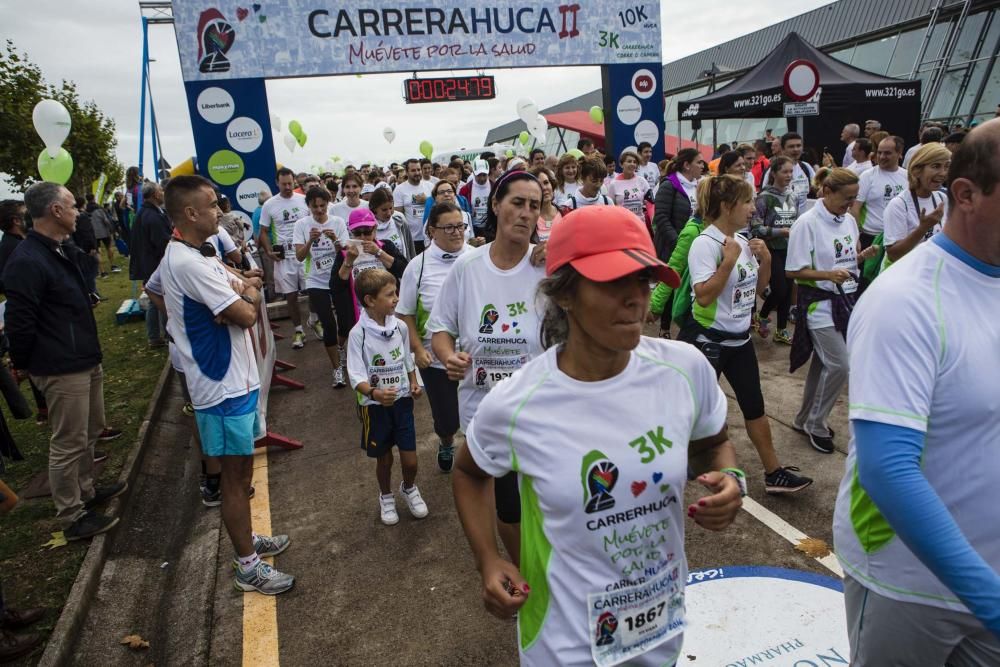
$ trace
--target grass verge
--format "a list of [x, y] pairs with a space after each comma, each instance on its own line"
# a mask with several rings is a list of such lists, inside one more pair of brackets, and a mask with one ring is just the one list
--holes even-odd
[[[128, 455], [137, 442], [137, 434], [159, 375], [167, 358], [166, 349], [147, 350], [145, 326], [142, 320], [116, 325], [115, 313], [123, 300], [132, 296], [132, 284], [127, 277], [127, 259], [115, 257], [124, 270], [98, 281], [98, 289], [105, 299], [95, 311], [103, 355], [105, 413], [107, 425], [121, 429], [124, 435], [114, 441], [98, 443], [97, 448], [108, 453], [109, 458], [100, 476], [100, 483], [109, 483], [117, 479]], [[49, 498], [22, 500], [10, 514], [0, 518], [0, 572], [6, 604], [14, 608], [44, 607], [50, 610], [43, 620], [28, 630], [48, 635], [53, 629], [88, 548], [89, 541], [76, 542], [51, 550], [43, 546], [59, 528], [55, 520], [54, 506]], [[36, 425], [34, 417], [19, 421], [13, 420], [4, 403], [3, 415], [25, 460], [16, 462], [7, 461], [3, 480], [18, 493], [34, 476], [47, 471], [49, 428]], [[44, 645], [27, 658], [16, 664], [34, 664], [40, 656]], [[31, 407], [36, 408], [27, 383], [20, 386]]]

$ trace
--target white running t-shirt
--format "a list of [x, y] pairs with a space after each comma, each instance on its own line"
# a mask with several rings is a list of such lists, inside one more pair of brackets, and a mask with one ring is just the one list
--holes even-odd
[[268, 230], [269, 236], [272, 246], [283, 245], [287, 253], [294, 259], [293, 243], [292, 239], [295, 222], [310, 214], [305, 198], [302, 194], [294, 193], [287, 199], [278, 194], [273, 196], [264, 203], [262, 207], [259, 223], [262, 230]]
[[345, 223], [341, 218], [328, 217], [326, 223], [318, 223], [311, 215], [298, 221], [295, 226], [293, 234], [293, 244], [309, 245], [309, 253], [303, 263], [306, 278], [305, 285], [307, 289], [319, 289], [328, 290], [332, 269], [336, 260], [337, 246], [335, 242], [322, 233], [314, 245], [310, 240], [310, 231], [318, 228], [321, 232], [332, 231], [339, 243], [344, 243], [348, 237]]
[[218, 258], [203, 257], [199, 250], [178, 242], [169, 242], [159, 268], [159, 277], [168, 317], [167, 328], [184, 372], [192, 403], [196, 410], [208, 409], [228, 399], [242, 397], [259, 388], [260, 382], [250, 329], [215, 322], [215, 318], [233, 303], [241, 298], [234, 290], [232, 284], [237, 278], [230, 275]]
[[650, 188], [646, 180], [639, 174], [630, 179], [616, 178], [609, 183], [608, 190], [608, 196], [613, 200], [615, 204], [633, 212], [641, 221], [645, 221], [644, 208], [645, 210], [644, 198]]
[[444, 370], [444, 366], [434, 355], [431, 345], [432, 332], [427, 329], [427, 323], [444, 280], [455, 264], [457, 259], [471, 247], [465, 244], [455, 253], [446, 252], [432, 241], [425, 250], [406, 266], [402, 278], [396, 310], [398, 315], [414, 315], [424, 348], [430, 353], [433, 367]]
[[445, 279], [433, 307], [427, 326], [429, 332], [447, 332], [457, 340], [456, 348], [471, 355], [472, 365], [459, 385], [459, 409], [461, 426], [466, 429], [482, 398], [495, 386], [541, 352], [540, 329], [543, 304], [536, 300], [537, 287], [545, 274], [544, 267], [535, 267], [530, 263], [531, 245], [518, 265], [508, 270], [499, 270], [490, 258], [492, 243], [464, 252]]
[[[913, 197], [909, 190], [904, 190], [891, 201], [886, 208], [883, 215], [884, 225], [883, 237], [884, 245], [888, 247], [899, 241], [903, 240], [919, 226], [920, 211], [914, 206]], [[947, 196], [940, 192], [932, 192], [930, 197], [917, 197], [919, 208], [926, 214], [930, 214], [941, 204], [945, 205], [944, 216], [940, 224], [936, 224], [925, 236], [923, 240], [928, 240], [943, 229], [947, 216]]]
[[[347, 367], [350, 386], [354, 389], [362, 382], [366, 382], [374, 389], [397, 389], [396, 400], [410, 396], [409, 372], [414, 370], [413, 358], [410, 352], [407, 326], [392, 315], [387, 317], [384, 326], [378, 325], [368, 314], [366, 310], [362, 310], [356, 323], [349, 333], [347, 347]], [[359, 405], [380, 405], [373, 397], [358, 395]]]
[[[920, 468], [970, 545], [995, 572], [1000, 572], [1000, 541], [997, 530], [997, 482], [1000, 472], [997, 378], [1000, 374], [996, 321], [1000, 306], [1000, 279], [979, 268], [947, 235], [937, 235], [902, 258], [868, 288], [852, 314], [847, 341], [851, 362], [849, 412], [850, 420], [867, 420], [925, 433]], [[921, 561], [897, 535], [859, 483], [856, 473], [856, 444], [852, 436], [834, 513], [833, 531], [836, 553], [846, 570], [867, 588], [891, 599], [968, 613], [967, 607]]]
[[907, 170], [900, 168], [891, 172], [884, 171], [881, 167], [876, 166], [860, 174], [859, 180], [859, 190], [857, 201], [862, 202], [861, 216], [859, 222], [862, 230], [868, 234], [875, 235], [883, 232], [884, 228], [883, 214], [886, 207], [892, 199], [908, 188]]
[[480, 185], [473, 180], [470, 190], [470, 205], [472, 208], [474, 225], [477, 227], [483, 227], [486, 223], [488, 207], [488, 201], [491, 190], [491, 184], [487, 181], [486, 185]]
[[642, 337], [623, 372], [605, 381], [582, 383], [559, 370], [555, 345], [485, 397], [467, 432], [467, 448], [480, 469], [496, 478], [514, 470], [518, 473], [522, 507], [520, 568], [532, 591], [517, 616], [521, 666], [582, 665], [673, 665], [681, 651], [687, 566], [684, 550], [684, 497], [690, 441], [717, 435], [726, 422], [727, 402], [710, 364], [696, 348], [684, 343]]
[[645, 179], [649, 186], [649, 189], [655, 192], [660, 179], [660, 172], [658, 166], [651, 161], [644, 165], [640, 165], [638, 168], [638, 174]]
[[349, 219], [350, 213], [355, 210], [369, 208], [369, 203], [363, 199], [359, 200], [359, 205], [356, 207], [350, 207], [345, 199], [335, 203], [331, 203], [329, 206], [329, 215], [335, 217], [341, 218], [346, 223]]
[[412, 237], [414, 241], [425, 241], [423, 214], [426, 200], [416, 202], [417, 195], [423, 195], [429, 200], [432, 196], [432, 185], [427, 181], [422, 181], [415, 186], [406, 181], [396, 186], [393, 195], [395, 208], [402, 208]]
[[[840, 285], [845, 293], [853, 293], [858, 289], [857, 278], [860, 272], [857, 263], [857, 247], [859, 236], [857, 224], [850, 213], [840, 216], [833, 216], [820, 198], [810, 210], [800, 216], [791, 228], [785, 266], [787, 271], [810, 269], [821, 271], [831, 271], [835, 269], [846, 269], [854, 276]], [[808, 326], [812, 329], [834, 326], [831, 303], [827, 300], [811, 304], [808, 314]], [[830, 281], [799, 281], [799, 283], [813, 286], [831, 292], [837, 293], [837, 285]]]
[[[692, 316], [701, 326], [729, 333], [748, 333], [755, 304], [759, 263], [750, 250], [748, 242], [738, 234], [729, 240], [717, 226], [709, 224], [692, 242], [688, 256], [688, 266], [691, 278], [692, 300]], [[706, 307], [700, 306], [694, 296], [694, 286], [710, 279], [716, 272], [722, 261], [723, 243], [736, 242], [741, 246], [741, 254], [716, 301]], [[749, 336], [741, 340], [724, 340], [721, 344], [725, 346], [739, 347], [749, 340]]]

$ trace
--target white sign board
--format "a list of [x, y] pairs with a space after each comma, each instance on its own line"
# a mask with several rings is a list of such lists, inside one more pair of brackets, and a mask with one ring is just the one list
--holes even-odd
[[849, 664], [849, 646], [842, 586], [840, 580], [820, 575], [781, 568], [761, 567], [726, 567], [690, 572], [685, 592], [687, 626], [677, 667], [743, 667], [751, 665], [763, 665], [807, 667], [831, 667]]
[[249, 3], [236, 0], [173, 0], [173, 12], [184, 81], [250, 78], [280, 78], [338, 74], [541, 66], [603, 65], [661, 62], [659, 1], [605, 0], [598, 2], [545, 2], [517, 0], [457, 0], [445, 3], [428, 0], [389, 0], [377, 3], [334, 2], [330, 0], [286, 0], [280, 3]]
[[817, 101], [805, 102], [784, 103], [784, 117], [789, 118], [793, 117], [814, 116], [818, 116], [820, 113], [818, 100]]

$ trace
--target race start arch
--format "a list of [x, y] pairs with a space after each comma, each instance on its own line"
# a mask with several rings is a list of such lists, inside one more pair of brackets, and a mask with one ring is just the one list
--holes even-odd
[[[659, 2], [630, 0], [454, 0], [445, 4], [428, 0], [394, 0], [335, 2], [320, 0], [173, 0], [173, 17], [199, 167], [235, 204], [234, 211], [253, 212], [261, 189], [271, 190], [276, 165], [265, 84], [266, 79], [333, 75], [448, 70], [598, 65], [602, 67], [607, 145], [614, 155], [645, 140], [654, 145], [654, 160], [662, 159], [664, 121]], [[371, 113], [362, 107], [358, 112], [359, 122], [366, 123]]]

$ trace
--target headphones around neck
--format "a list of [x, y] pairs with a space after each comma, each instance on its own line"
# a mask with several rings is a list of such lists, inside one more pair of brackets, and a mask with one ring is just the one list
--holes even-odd
[[211, 243], [207, 241], [203, 243], [199, 248], [195, 246], [182, 238], [174, 237], [174, 240], [179, 242], [189, 247], [198, 251], [203, 257], [217, 257], [217, 252], [215, 246]]

